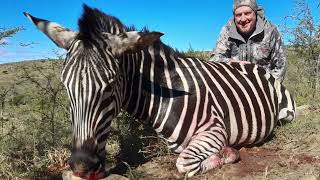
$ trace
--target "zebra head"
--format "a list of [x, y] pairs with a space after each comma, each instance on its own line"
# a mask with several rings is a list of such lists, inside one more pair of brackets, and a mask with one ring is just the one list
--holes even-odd
[[104, 166], [106, 138], [110, 128], [111, 120], [119, 113], [120, 103], [119, 87], [117, 87], [119, 76], [119, 65], [116, 57], [127, 51], [140, 49], [151, 44], [164, 34], [157, 32], [144, 33], [135, 31], [126, 32], [125, 28], [118, 19], [114, 18], [115, 23], [110, 26], [110, 19], [105, 22], [105, 18], [109, 16], [96, 9], [84, 5], [84, 12], [78, 23], [79, 27], [79, 32], [72, 31], [56, 23], [34, 17], [27, 13], [23, 13], [34, 23], [36, 27], [44, 33], [58, 46], [67, 50], [65, 62], [61, 74], [61, 79], [67, 90], [70, 102], [70, 118], [72, 123], [73, 137], [73, 148], [70, 160], [70, 166], [76, 175], [82, 177], [88, 177], [93, 173], [99, 172], [104, 172]]

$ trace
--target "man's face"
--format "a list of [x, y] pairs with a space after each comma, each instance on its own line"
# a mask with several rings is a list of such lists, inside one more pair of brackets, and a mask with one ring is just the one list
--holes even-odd
[[241, 6], [237, 8], [234, 13], [236, 27], [240, 32], [241, 33], [245, 35], [249, 35], [255, 30], [257, 18], [255, 13], [250, 7], [246, 6]]

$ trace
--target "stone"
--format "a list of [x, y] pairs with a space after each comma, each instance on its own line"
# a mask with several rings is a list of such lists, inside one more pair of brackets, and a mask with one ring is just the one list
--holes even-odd
[[[63, 180], [86, 180], [79, 177], [73, 176], [72, 171], [64, 171], [62, 174], [62, 176]], [[112, 174], [108, 176], [105, 178], [99, 180], [129, 180], [129, 179], [123, 176], [115, 174]]]

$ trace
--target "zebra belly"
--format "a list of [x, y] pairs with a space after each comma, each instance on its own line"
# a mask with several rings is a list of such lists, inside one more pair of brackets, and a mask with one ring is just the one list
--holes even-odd
[[[233, 121], [238, 123], [236, 124], [231, 125], [231, 122], [229, 123], [230, 125], [225, 128], [227, 128], [228, 140], [228, 145], [234, 147], [240, 147], [256, 145], [261, 143], [269, 137], [273, 130], [276, 124], [275, 120], [273, 115], [273, 119], [265, 119], [265, 122], [260, 119], [252, 120], [252, 119], [249, 121], [245, 119], [241, 120], [240, 124], [240, 120], [237, 120]], [[244, 126], [248, 126], [245, 129]], [[270, 122], [273, 121], [272, 123]]]

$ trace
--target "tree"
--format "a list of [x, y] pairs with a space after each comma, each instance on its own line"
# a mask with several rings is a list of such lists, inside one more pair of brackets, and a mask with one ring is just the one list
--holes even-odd
[[[62, 128], [69, 124], [68, 117], [68, 106], [66, 94], [65, 89], [63, 85], [60, 81], [60, 75], [59, 70], [61, 66], [62, 62], [61, 60], [50, 60], [44, 62], [46, 66], [40, 66], [35, 63], [30, 66], [21, 66], [20, 69], [22, 73], [20, 77], [22, 83], [26, 83], [30, 85], [34, 88], [27, 96], [33, 96], [32, 106], [30, 103], [30, 112], [34, 113], [39, 121], [38, 124], [42, 124], [43, 128], [38, 126], [39, 132], [39, 142], [44, 141], [46, 141], [47, 145], [54, 147], [62, 144], [56, 141], [62, 138], [60, 137], [66, 135], [63, 131], [68, 128]], [[40, 137], [46, 134], [46, 138]]]
[[288, 50], [295, 54], [295, 56], [299, 59], [297, 63], [298, 70], [298, 74], [305, 77], [308, 84], [314, 90], [311, 94], [312, 97], [316, 97], [319, 91], [320, 87], [319, 81], [320, 75], [320, 25], [315, 19], [310, 7], [306, 2], [301, 0], [296, 2], [293, 11], [292, 15], [286, 16], [286, 22], [291, 25], [286, 25], [285, 30], [286, 35], [288, 36], [289, 46]]
[[4, 28], [0, 28], [0, 44], [1, 46], [6, 45], [7, 45], [6, 40], [5, 42], [5, 38], [8, 38], [13, 36], [24, 29], [23, 27], [16, 27], [12, 28], [8, 28], [10, 29]]
[[[0, 116], [1, 126], [3, 129], [3, 123], [6, 119], [6, 117], [4, 117], [4, 111], [5, 103], [7, 99], [7, 97], [11, 89], [13, 89], [12, 87], [6, 88], [2, 87], [0, 93]], [[17, 33], [23, 30], [23, 28], [21, 27], [17, 27], [8, 29], [4, 28], [0, 28], [0, 45], [2, 46], [7, 45], [5, 38], [11, 37], [15, 35]]]

